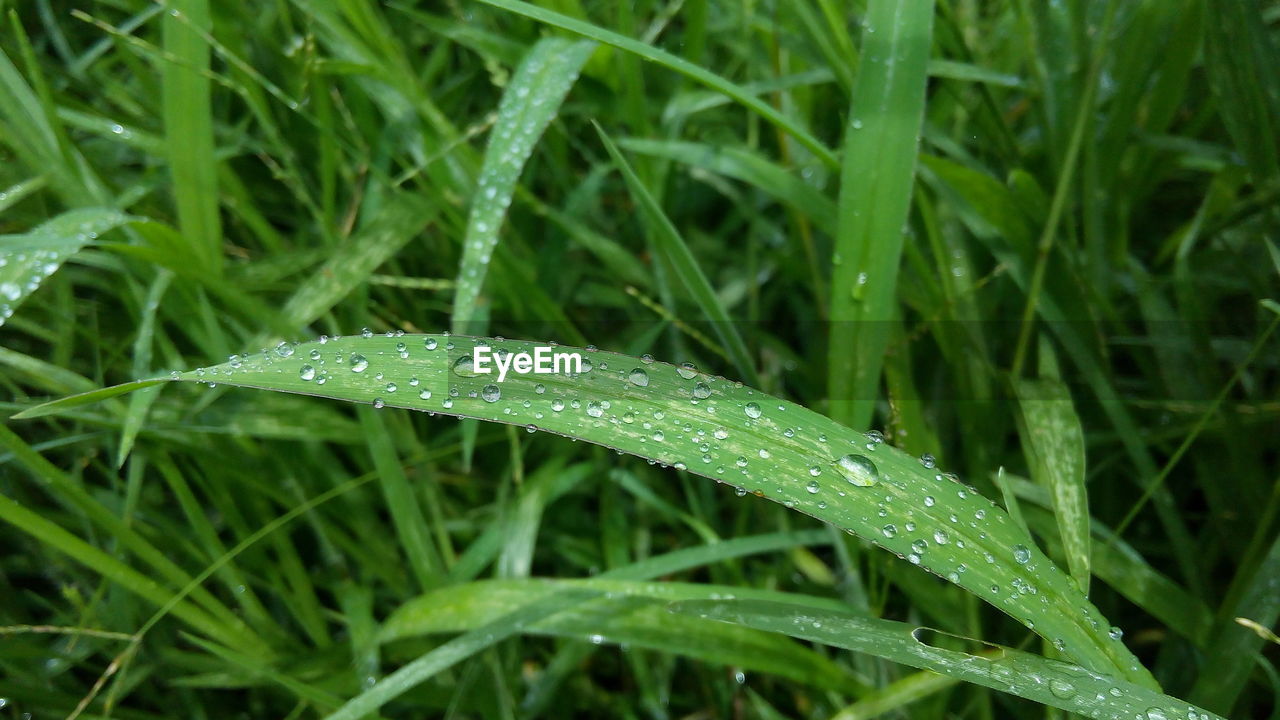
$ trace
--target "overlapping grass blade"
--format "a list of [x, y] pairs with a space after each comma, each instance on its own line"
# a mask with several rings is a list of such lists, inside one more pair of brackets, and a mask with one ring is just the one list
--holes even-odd
[[896, 309], [896, 288], [904, 237], [904, 225], [910, 205], [924, 107], [933, 14], [933, 0], [870, 0], [864, 24], [862, 58], [854, 85], [843, 153], [830, 305], [831, 328], [828, 349], [828, 385], [831, 417], [852, 427], [868, 427], [872, 418], [884, 355]]
[[[295, 345], [286, 343], [264, 353], [233, 358], [232, 362], [178, 374], [176, 380], [268, 389], [515, 424], [597, 443], [736, 486], [848, 530], [964, 588], [1024, 623], [1085, 667], [1152, 686], [1153, 680], [1118, 638], [1108, 636], [1106, 621], [1073, 584], [997, 506], [925, 462], [800, 406], [689, 368], [644, 361], [616, 353], [557, 347], [556, 352], [577, 351], [585, 361], [583, 373], [510, 375], [499, 385], [494, 374], [477, 374], [472, 363], [472, 349], [483, 345], [498, 353], [534, 353], [537, 343], [453, 336], [369, 334]], [[70, 400], [28, 413], [29, 417], [65, 406]]]
[[476, 304], [484, 284], [489, 263], [521, 173], [536, 144], [557, 112], [596, 45], [587, 41], [571, 41], [561, 38], [546, 38], [537, 42], [524, 57], [503, 95], [472, 200], [454, 299], [452, 322], [454, 332], [483, 332], [484, 326], [476, 326]]
[[723, 625], [691, 617], [671, 617], [664, 608], [666, 602], [681, 600], [707, 600], [727, 596], [779, 600], [788, 597], [829, 611], [845, 607], [840, 601], [700, 583], [648, 582], [610, 579], [564, 580], [487, 580], [439, 589], [413, 600], [397, 609], [383, 624], [380, 637], [384, 643], [422, 635], [470, 631], [531, 603], [572, 589], [602, 593], [602, 599], [588, 601], [526, 628], [527, 633], [571, 638], [595, 644], [604, 643], [659, 650], [755, 672], [766, 672], [829, 690], [862, 692], [862, 688], [845, 672], [828, 659], [790, 641], [745, 628], [727, 634]]
[[1029, 699], [1087, 717], [1108, 720], [1118, 717], [1147, 718], [1193, 717], [1199, 720], [1221, 720], [1218, 716], [1144, 686], [1068, 663], [990, 644], [981, 655], [949, 648], [965, 640], [913, 624], [863, 617], [846, 612], [811, 610], [801, 606], [746, 600], [741, 601], [683, 601], [672, 604], [677, 612], [738, 624], [882, 657], [909, 666], [922, 668]]
[[656, 246], [676, 274], [685, 290], [695, 301], [725, 346], [738, 371], [753, 384], [758, 384], [755, 366], [736, 326], [724, 308], [697, 261], [679, 233], [656, 200], [608, 135], [597, 125], [601, 139], [614, 162], [621, 172], [632, 195], [644, 214]]

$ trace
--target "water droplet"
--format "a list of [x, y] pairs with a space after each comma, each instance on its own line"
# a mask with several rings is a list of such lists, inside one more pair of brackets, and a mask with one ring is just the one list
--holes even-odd
[[879, 475], [878, 468], [870, 459], [862, 455], [854, 454], [847, 454], [836, 460], [836, 466], [838, 470], [851, 484], [862, 487], [868, 487], [877, 484]]
[[770, 457], [770, 452], [766, 449], [762, 448], [757, 451], [760, 458], [766, 459]]
[[282, 342], [275, 347], [275, 352], [279, 357], [286, 358], [291, 356], [294, 352], [294, 347], [292, 343]]
[[1109, 630], [1108, 634], [1111, 639], [1116, 640], [1120, 640], [1123, 636], [1123, 631], [1118, 627], [1113, 626]]
[[1013, 546], [1013, 556], [1015, 561], [1019, 564], [1026, 564], [1031, 558], [1031, 552], [1025, 545], [1020, 544]]
[[628, 378], [632, 384], [641, 387], [646, 387], [649, 383], [649, 378], [647, 372], [640, 368], [635, 368], [630, 371]]
[[930, 469], [934, 468], [936, 464], [936, 460], [933, 455], [926, 453], [919, 458], [920, 462], [925, 468]]
[[685, 362], [678, 366], [677, 366], [676, 370], [680, 377], [687, 379], [692, 379], [697, 376], [697, 370], [696, 366], [689, 362]]
[[694, 398], [704, 399], [710, 396], [711, 390], [707, 384], [700, 382], [694, 386], [692, 393]]
[[1147, 720], [1167, 720], [1167, 716], [1161, 708], [1151, 707], [1146, 710], [1146, 716]]
[[301, 367], [299, 371], [299, 378], [304, 381], [309, 381], [313, 380], [316, 374], [315, 368], [308, 364]]
[[560, 398], [554, 398], [551, 403], [551, 407], [554, 412], [561, 412], [565, 407], [565, 402]]
[[820, 488], [819, 484], [816, 480], [812, 480], [807, 483], [806, 488], [810, 494], [815, 494], [819, 492]]
[[881, 530], [882, 534], [887, 538], [892, 538], [896, 536], [897, 532], [897, 527], [893, 524], [886, 524]]
[[373, 402], [373, 407], [376, 409], [382, 409], [385, 405], [384, 401], [380, 398], [376, 398]]
[[438, 342], [436, 338], [432, 337], [425, 338], [424, 345], [425, 349], [429, 351], [435, 350], [438, 346]]
[[420, 398], [425, 400], [430, 399], [431, 395], [431, 391], [427, 389], [423, 389], [419, 394]]
[[600, 634], [591, 634], [590, 637], [590, 642], [594, 644], [599, 645], [604, 642], [604, 636]]
[[372, 329], [366, 327], [361, 329], [361, 336], [364, 338], [371, 338], [373, 335]]
[[934, 531], [933, 536], [935, 543], [939, 545], [946, 545], [949, 541], [949, 535], [943, 530], [939, 529]]
[[745, 405], [744, 410], [745, 414], [750, 418], [757, 419], [761, 417], [762, 413], [761, 407], [755, 402], [750, 402]]
[[876, 430], [870, 430], [865, 434], [868, 440], [875, 444], [883, 444], [885, 441], [884, 435], [880, 432]]
[[481, 391], [481, 398], [486, 402], [492, 403], [498, 401], [501, 397], [501, 390], [497, 385], [489, 384], [483, 387]]
[[1063, 699], [1068, 699], [1076, 694], [1076, 688], [1070, 683], [1064, 680], [1055, 678], [1050, 681], [1050, 690], [1054, 696]]
[[600, 402], [596, 401], [590, 401], [587, 405], [587, 414], [593, 417], [598, 418], [602, 416], [604, 411]]
[[930, 507], [934, 506], [936, 501], [933, 496], [925, 496], [923, 502], [926, 507]]
[[469, 354], [460, 356], [453, 364], [452, 367], [453, 374], [463, 377], [474, 377], [478, 376], [474, 369], [474, 363], [472, 355]]
[[809, 475], [816, 477], [820, 475], [822, 471], [818, 465], [814, 465], [809, 467]]
[[369, 365], [368, 361], [364, 356], [357, 354], [353, 354], [350, 358], [350, 367], [353, 372], [360, 373], [365, 371]]

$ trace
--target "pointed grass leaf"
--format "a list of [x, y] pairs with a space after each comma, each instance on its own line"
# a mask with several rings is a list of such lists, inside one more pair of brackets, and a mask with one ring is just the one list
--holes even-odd
[[1085, 452], [1083, 430], [1066, 386], [1060, 380], [1040, 378], [1035, 380], [1012, 378], [1019, 407], [1019, 428], [1033, 479], [1049, 489], [1053, 498], [1053, 507], [1069, 570], [1083, 592], [1088, 594], [1090, 574], [1090, 520], [1085, 482]]
[[682, 237], [643, 182], [603, 129], [598, 124], [596, 128], [609, 154], [622, 174], [631, 193], [646, 219], [657, 248], [665, 257], [687, 292], [692, 297], [727, 349], [739, 372], [751, 382], [757, 384], [756, 373], [749, 352], [735, 325]]
[[[717, 480], [807, 514], [859, 536], [969, 591], [1030, 627], [1081, 665], [1152, 687], [1155, 683], [1120, 640], [1107, 634], [1108, 622], [1077, 588], [998, 507], [966, 485], [873, 436], [854, 431], [801, 406], [690, 367], [642, 360], [612, 352], [555, 346], [553, 352], [577, 353], [583, 360], [580, 371], [545, 374], [509, 374], [501, 384], [494, 373], [477, 373], [472, 351], [479, 346], [498, 356], [535, 355], [540, 344], [523, 341], [456, 336], [367, 333], [299, 344], [283, 343], [262, 353], [234, 357], [227, 363], [178, 374], [176, 380], [284, 391], [524, 426], [598, 444]], [[27, 417], [48, 413], [49, 405], [27, 411]], [[84, 395], [62, 400], [55, 403], [85, 402]]]
[[536, 43], [524, 57], [502, 97], [472, 201], [455, 295], [452, 326], [455, 332], [475, 331], [476, 307], [494, 248], [521, 173], [536, 144], [556, 114], [596, 45], [588, 41], [571, 41], [561, 38], [544, 38]]

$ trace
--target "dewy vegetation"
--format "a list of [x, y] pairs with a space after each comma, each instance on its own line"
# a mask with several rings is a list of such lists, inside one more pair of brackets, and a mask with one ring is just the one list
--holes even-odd
[[[1280, 717], [1273, 627], [1280, 615], [1280, 492], [1275, 461], [1280, 194], [1277, 9], [1257, 0], [1047, 3], [958, 0], [534, 4], [497, 0], [425, 8], [412, 3], [115, 3], [68, 14], [41, 0], [8, 12], [0, 53], [0, 378], [10, 396], [0, 449], [0, 711], [64, 717], [563, 717], [588, 713], [641, 717], [1084, 717], [1131, 720]], [[583, 356], [580, 372], [478, 374], [472, 348], [513, 355], [549, 344]]]

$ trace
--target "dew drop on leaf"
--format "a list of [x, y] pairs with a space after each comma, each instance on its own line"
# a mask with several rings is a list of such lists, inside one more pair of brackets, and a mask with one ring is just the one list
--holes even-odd
[[875, 464], [865, 456], [857, 454], [847, 454], [836, 460], [836, 468], [851, 484], [861, 487], [868, 487], [877, 484], [879, 477], [879, 471]]

